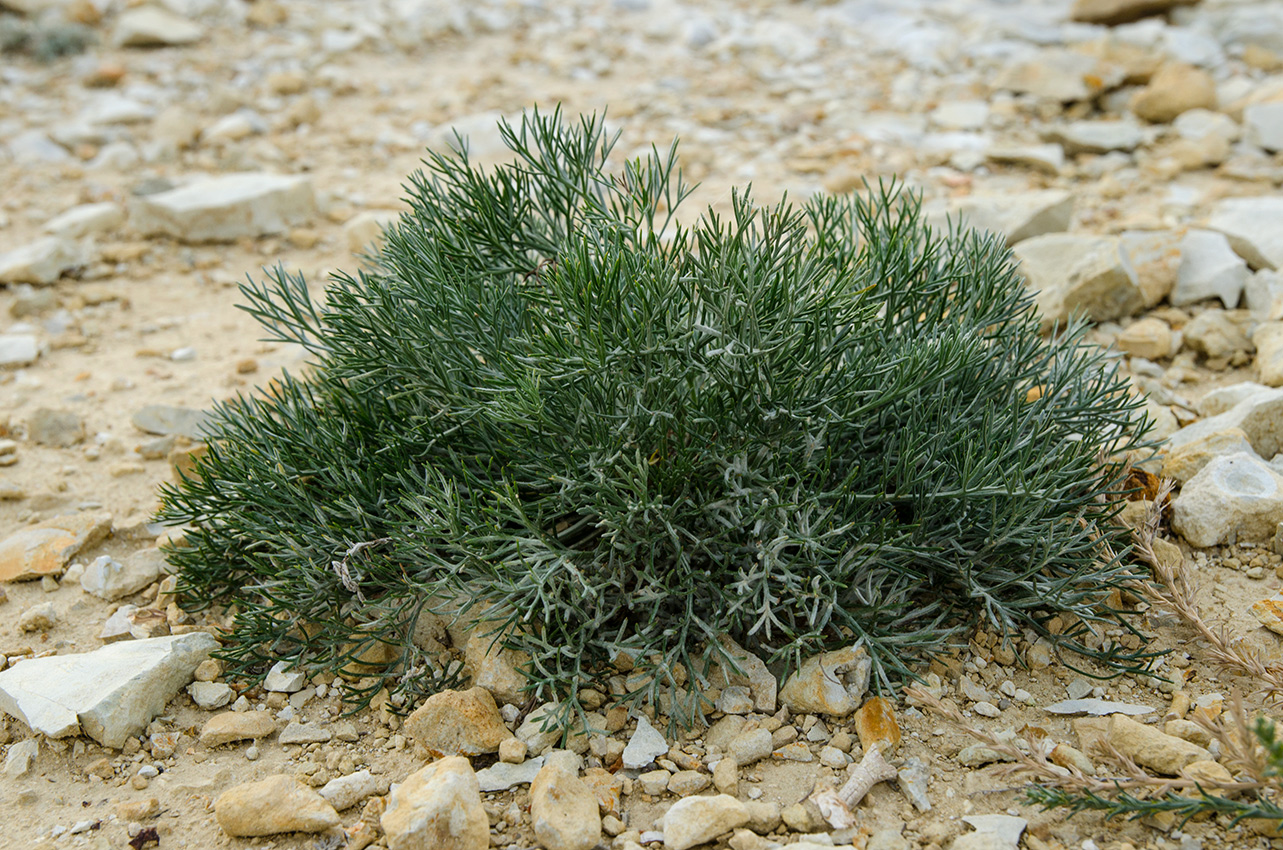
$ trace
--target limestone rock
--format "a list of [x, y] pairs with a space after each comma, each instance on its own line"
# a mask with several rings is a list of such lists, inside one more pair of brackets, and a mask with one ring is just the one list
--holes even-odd
[[1208, 229], [1224, 233], [1231, 248], [1253, 268], [1277, 269], [1283, 266], [1283, 197], [1275, 196], [1231, 198], [1220, 201], [1215, 207], [1207, 225]]
[[0, 581], [14, 581], [61, 575], [67, 563], [82, 549], [99, 541], [109, 533], [112, 523], [111, 514], [86, 512], [50, 519], [22, 529], [0, 542]]
[[749, 822], [749, 813], [742, 802], [733, 797], [724, 795], [690, 797], [679, 800], [666, 812], [662, 819], [663, 844], [667, 850], [684, 850], [711, 841], [718, 836], [743, 826]]
[[996, 88], [1026, 94], [1056, 102], [1066, 102], [1086, 100], [1096, 93], [1097, 88], [1088, 82], [1098, 70], [1098, 63], [1095, 58], [1079, 52], [1063, 49], [1043, 50], [1031, 60], [1006, 65], [999, 73], [994, 83]]
[[320, 796], [333, 806], [336, 811], [343, 811], [354, 806], [368, 798], [377, 794], [387, 793], [388, 785], [387, 780], [373, 774], [368, 770], [361, 770], [354, 773], [334, 778], [319, 790]]
[[117, 46], [130, 47], [157, 47], [189, 44], [198, 41], [203, 33], [202, 28], [190, 21], [164, 9], [152, 6], [145, 6], [125, 11], [118, 20], [114, 33], [114, 40]]
[[86, 263], [87, 258], [80, 244], [73, 240], [55, 236], [47, 236], [0, 254], [0, 283], [28, 283], [42, 285], [54, 283], [66, 272]]
[[536, 838], [545, 850], [592, 850], [601, 839], [601, 820], [595, 793], [577, 776], [579, 758], [566, 751], [557, 751], [549, 756], [530, 787], [530, 810], [532, 827]]
[[124, 223], [125, 214], [120, 205], [112, 202], [102, 202], [74, 206], [46, 222], [43, 229], [53, 236], [68, 240], [106, 233], [114, 230]]
[[727, 752], [739, 766], [747, 766], [771, 755], [774, 749], [774, 745], [771, 734], [766, 728], [756, 727], [740, 733], [733, 738], [726, 747]]
[[1073, 313], [1084, 313], [1094, 321], [1106, 321], [1129, 315], [1140, 310], [1144, 303], [1137, 276], [1116, 237], [1089, 236], [1073, 234], [1049, 234], [1024, 241], [1013, 249], [1029, 289], [1034, 290], [1036, 303], [1046, 326], [1064, 323]]
[[33, 729], [54, 738], [84, 733], [105, 746], [119, 748], [163, 710], [167, 702], [190, 680], [195, 669], [218, 645], [216, 640], [205, 632], [194, 632], [183, 635], [117, 643], [86, 653], [30, 659], [0, 672], [0, 709], [24, 722]]
[[404, 729], [421, 749], [432, 755], [454, 754], [471, 756], [497, 752], [501, 742], [513, 736], [504, 724], [493, 697], [484, 688], [474, 687], [465, 691], [445, 690], [431, 696], [405, 720]]
[[382, 248], [384, 231], [399, 220], [399, 212], [392, 210], [368, 210], [357, 214], [346, 222], [343, 229], [349, 250], [354, 254], [364, 254], [377, 251]]
[[1185, 346], [1210, 358], [1228, 358], [1237, 354], [1242, 355], [1249, 354], [1255, 350], [1251, 341], [1235, 322], [1230, 319], [1226, 312], [1218, 309], [1211, 309], [1201, 313], [1186, 325], [1183, 332]]
[[1250, 275], [1244, 287], [1243, 300], [1253, 319], [1259, 321], [1274, 321], [1283, 320], [1283, 273], [1274, 270], [1262, 269]]
[[901, 739], [901, 732], [896, 719], [893, 703], [882, 697], [872, 697], [863, 704], [855, 716], [855, 724], [858, 737], [865, 752], [874, 746], [878, 747], [884, 756], [889, 756], [898, 745]]
[[1255, 363], [1260, 382], [1270, 387], [1283, 386], [1283, 322], [1271, 321], [1260, 324], [1251, 336], [1257, 351]]
[[1251, 606], [1250, 611], [1261, 625], [1277, 634], [1283, 635], [1283, 590], [1265, 599], [1258, 601]]
[[[780, 701], [796, 713], [824, 714], [837, 717], [846, 716], [858, 708], [867, 689], [872, 665], [866, 649], [857, 645], [811, 657], [785, 683], [779, 694]], [[738, 759], [741, 765], [748, 764], [744, 759]]]
[[1180, 63], [1169, 63], [1162, 66], [1146, 86], [1132, 99], [1131, 110], [1140, 118], [1155, 123], [1170, 123], [1181, 114], [1195, 108], [1214, 109], [1217, 102], [1216, 85], [1210, 74], [1196, 67]]
[[1247, 141], [1273, 153], [1283, 150], [1283, 102], [1276, 101], [1251, 105], [1243, 110], [1243, 119]]
[[525, 761], [520, 764], [514, 764], [499, 762], [476, 773], [480, 789], [484, 792], [503, 791], [518, 785], [532, 783], [544, 764], [544, 757], [540, 756]]
[[199, 735], [199, 743], [208, 747], [213, 747], [244, 740], [255, 740], [268, 737], [276, 731], [276, 722], [269, 711], [229, 711], [211, 717], [203, 726]]
[[1247, 266], [1231, 247], [1230, 243], [1223, 234], [1205, 230], [1190, 230], [1180, 243], [1181, 259], [1176, 283], [1169, 298], [1173, 306], [1183, 306], [1214, 297], [1219, 298], [1228, 310], [1237, 306], [1248, 277]]
[[1182, 485], [1190, 480], [1210, 462], [1217, 457], [1237, 453], [1255, 454], [1245, 433], [1240, 428], [1228, 428], [1192, 441], [1170, 451], [1163, 460], [1162, 475], [1173, 479]]
[[640, 770], [653, 763], [656, 758], [667, 754], [670, 748], [663, 735], [650, 724], [646, 717], [638, 715], [637, 725], [623, 753], [623, 765], [625, 769]]
[[47, 631], [55, 626], [58, 620], [57, 614], [52, 602], [47, 601], [35, 605], [23, 611], [18, 620], [18, 627], [21, 632]]
[[1072, 20], [1087, 23], [1102, 24], [1110, 26], [1132, 22], [1148, 16], [1162, 14], [1177, 6], [1192, 5], [1199, 0], [1075, 0], [1071, 13]]
[[19, 366], [28, 366], [39, 358], [41, 350], [36, 336], [29, 334], [0, 334], [0, 367]]
[[1180, 494], [1172, 503], [1172, 527], [1192, 546], [1204, 548], [1222, 543], [1235, 532], [1239, 541], [1269, 541], [1279, 522], [1283, 522], [1283, 478], [1256, 455], [1239, 453], [1214, 458], [1186, 483]]
[[212, 419], [209, 411], [165, 405], [148, 405], [135, 413], [131, 418], [132, 424], [141, 431], [159, 436], [178, 435], [194, 440], [202, 440], [206, 438], [205, 426]]
[[1080, 120], [1052, 126], [1048, 132], [1049, 138], [1060, 143], [1067, 153], [1108, 153], [1112, 151], [1132, 151], [1141, 145], [1144, 140], [1144, 133], [1139, 125], [1130, 120]]
[[315, 791], [292, 776], [276, 775], [262, 780], [237, 785], [222, 793], [214, 802], [215, 817], [219, 825], [227, 835], [235, 837], [255, 837], [291, 832], [315, 833], [323, 832], [339, 825], [340, 819], [335, 809]]
[[29, 738], [11, 745], [6, 754], [2, 771], [5, 776], [12, 778], [20, 777], [26, 774], [39, 754], [39, 738]]
[[1059, 174], [1064, 165], [1065, 157], [1063, 146], [1054, 143], [1024, 145], [1004, 144], [993, 144], [984, 152], [989, 161], [1001, 164], [1016, 165], [1034, 169], [1053, 176]]
[[160, 577], [162, 567], [165, 563], [165, 555], [158, 549], [153, 548], [138, 551], [126, 557], [123, 562], [107, 556], [98, 557], [86, 568], [80, 579], [81, 586], [87, 592], [102, 599], [110, 601], [134, 594], [150, 585]]
[[465, 670], [471, 678], [474, 686], [482, 687], [491, 693], [498, 703], [519, 704], [525, 700], [524, 688], [528, 682], [521, 669], [532, 661], [528, 654], [503, 647], [496, 639], [497, 635], [487, 635], [484, 628], [477, 628], [470, 636], [464, 648], [464, 660]]
[[1130, 230], [1122, 232], [1119, 236], [1121, 248], [1136, 272], [1145, 308], [1152, 308], [1168, 297], [1176, 281], [1181, 254], [1179, 245], [1183, 234], [1176, 231], [1142, 231]]
[[955, 207], [954, 213], [961, 225], [1002, 235], [1010, 246], [1027, 239], [1046, 234], [1066, 231], [1071, 223], [1074, 204], [1072, 194], [1062, 190], [1043, 190], [1039, 191], [990, 196], [980, 195], [967, 197]]
[[1231, 410], [1243, 401], [1262, 394], [1270, 395], [1270, 388], [1256, 382], [1246, 381], [1223, 387], [1216, 388], [1209, 391], [1197, 404], [1197, 412], [1204, 417], [1216, 417]]
[[1211, 753], [1204, 748], [1141, 723], [1123, 715], [1114, 715], [1109, 720], [1105, 740], [1139, 765], [1167, 775], [1175, 776], [1180, 774], [1184, 768], [1195, 762], [1213, 760]]
[[286, 660], [276, 661], [269, 670], [263, 682], [263, 688], [268, 692], [295, 693], [301, 690], [306, 686], [307, 676], [305, 671], [294, 668], [290, 662]]
[[212, 710], [228, 705], [235, 695], [234, 690], [228, 685], [224, 683], [206, 682], [197, 681], [188, 685], [186, 689], [193, 702], [200, 708], [206, 710]]
[[266, 173], [240, 173], [208, 177], [169, 191], [136, 198], [130, 221], [142, 235], [168, 235], [189, 243], [222, 242], [285, 232], [290, 226], [305, 223], [315, 214], [315, 199], [310, 178], [302, 175], [281, 175]]
[[1145, 317], [1127, 326], [1117, 340], [1118, 348], [1126, 354], [1154, 361], [1168, 358], [1172, 353], [1172, 331], [1169, 325], [1162, 320], [1154, 317]]
[[1173, 450], [1213, 433], [1233, 428], [1241, 429], [1260, 458], [1272, 458], [1283, 450], [1283, 389], [1274, 389], [1247, 382], [1226, 388], [1215, 395], [1208, 393], [1215, 404], [1204, 411], [1204, 415], [1226, 403], [1234, 403], [1226, 412], [1213, 415], [1180, 429], [1168, 439], [1169, 449]]
[[1018, 850], [1020, 839], [1028, 824], [1024, 818], [999, 814], [966, 816], [962, 819], [974, 828], [976, 832], [965, 834], [951, 844], [952, 850]]
[[459, 756], [449, 756], [434, 762], [407, 777], [405, 781], [392, 788], [387, 807], [380, 820], [390, 850], [488, 850], [490, 832], [488, 819], [482, 803], [476, 777], [467, 759]]
[[746, 685], [752, 697], [754, 708], [761, 713], [771, 714], [776, 711], [778, 694], [778, 681], [761, 659], [746, 650], [728, 636], [723, 635], [720, 640], [724, 649], [742, 673], [736, 674], [722, 664], [718, 666], [713, 676], [712, 684], [719, 687]]
[[68, 448], [83, 442], [85, 435], [85, 425], [83, 417], [73, 411], [40, 407], [27, 419], [28, 437], [34, 443], [62, 448]]
[[516, 731], [516, 737], [527, 744], [529, 754], [533, 756], [541, 755], [553, 747], [562, 738], [562, 730], [551, 720], [560, 707], [555, 703], [546, 703], [528, 714]]
[[292, 721], [281, 731], [277, 741], [282, 744], [302, 744], [331, 741], [333, 734], [331, 730], [317, 723], [301, 723], [297, 721]]

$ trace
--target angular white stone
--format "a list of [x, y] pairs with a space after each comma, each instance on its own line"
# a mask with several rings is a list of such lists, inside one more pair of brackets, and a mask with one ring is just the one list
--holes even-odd
[[667, 754], [670, 748], [663, 735], [650, 724], [646, 717], [638, 715], [637, 726], [622, 754], [624, 769], [641, 769], [654, 762], [656, 758]]
[[[867, 690], [872, 664], [866, 648], [858, 645], [821, 654], [808, 658], [802, 665], [784, 684], [779, 693], [779, 700], [796, 713], [823, 714], [838, 717], [844, 716], [858, 709]], [[741, 758], [740, 765], [749, 763]]]
[[263, 686], [265, 690], [277, 692], [292, 693], [302, 690], [306, 683], [306, 672], [293, 669], [291, 662], [283, 660], [275, 663], [269, 671], [264, 680]]
[[151, 5], [125, 11], [118, 20], [114, 34], [114, 41], [118, 46], [131, 47], [152, 47], [188, 44], [199, 40], [203, 33], [201, 27], [190, 21], [163, 9]]
[[20, 247], [0, 254], [0, 283], [28, 283], [44, 285], [56, 282], [63, 273], [86, 262], [85, 252], [76, 241], [48, 235]]
[[0, 339], [0, 366], [26, 366], [34, 362], [40, 356], [40, 349], [36, 336], [28, 334], [1, 334]]
[[980, 834], [989, 836], [994, 840], [985, 845], [995, 850], [1006, 848], [1010, 850], [1017, 850], [1020, 839], [1028, 824], [1027, 820], [1019, 817], [999, 814], [965, 816], [961, 819], [970, 825]]
[[198, 681], [188, 685], [186, 691], [199, 708], [206, 710], [213, 710], [231, 703], [234, 693], [233, 689], [225, 683], [203, 682]]
[[1263, 268], [1276, 269], [1283, 267], [1283, 197], [1277, 196], [1225, 199], [1217, 204], [1207, 224], [1208, 229], [1224, 233], [1232, 249], [1255, 269]]
[[477, 771], [476, 775], [481, 791], [485, 792], [502, 791], [521, 784], [530, 784], [544, 765], [544, 757], [540, 756], [525, 761], [520, 764], [513, 764], [498, 762], [490, 767]]
[[751, 817], [744, 804], [736, 798], [723, 794], [714, 796], [699, 796], [683, 798], [677, 802], [666, 812], [661, 821], [665, 850], [684, 850], [711, 841], [717, 836], [745, 825]]
[[120, 226], [125, 221], [125, 214], [120, 205], [110, 202], [103, 202], [76, 206], [49, 220], [44, 226], [45, 232], [66, 239], [78, 239], [85, 236], [108, 232]]
[[1123, 714], [1131, 716], [1136, 716], [1153, 713], [1155, 709], [1141, 705], [1091, 698], [1081, 698], [1057, 702], [1044, 708], [1049, 713], [1063, 715], [1080, 715], [1105, 716], [1115, 714]]
[[240, 173], [205, 178], [169, 191], [136, 198], [131, 213], [131, 224], [143, 235], [169, 235], [187, 243], [222, 242], [283, 232], [292, 225], [305, 223], [315, 213], [315, 198], [310, 178], [302, 175], [282, 175], [263, 173]]
[[1053, 233], [1025, 240], [1013, 249], [1029, 289], [1034, 292], [1036, 304], [1046, 326], [1064, 323], [1072, 314], [1081, 313], [1095, 321], [1107, 321], [1135, 313], [1143, 307], [1144, 299], [1136, 272], [1117, 238], [1063, 233]]
[[102, 556], [94, 560], [85, 570], [80, 579], [81, 586], [86, 592], [109, 601], [116, 600], [142, 590], [159, 578], [164, 557], [157, 549], [150, 549], [131, 554], [122, 562], [108, 556]]
[[388, 780], [371, 774], [369, 770], [361, 770], [354, 773], [332, 779], [320, 789], [319, 794], [339, 812], [356, 805], [368, 797], [387, 792]]
[[1246, 263], [1236, 254], [1223, 234], [1206, 230], [1190, 230], [1180, 242], [1181, 257], [1176, 284], [1169, 296], [1174, 306], [1183, 306], [1214, 297], [1219, 298], [1227, 309], [1233, 309], [1237, 306], [1249, 275]]
[[1073, 197], [1069, 192], [1061, 190], [1044, 190], [1003, 195], [979, 195], [966, 198], [955, 207], [954, 216], [963, 226], [1000, 234], [1010, 246], [1033, 237], [1067, 230], [1072, 219], [1074, 204]]
[[1247, 106], [1243, 112], [1246, 140], [1272, 153], [1283, 150], [1283, 102], [1269, 102]]
[[1112, 151], [1131, 151], [1138, 147], [1144, 139], [1144, 132], [1140, 125], [1130, 120], [1083, 120], [1055, 126], [1049, 133], [1053, 140], [1060, 142], [1068, 153], [1088, 152], [1093, 153], [1106, 153]]
[[32, 763], [38, 756], [39, 748], [39, 738], [29, 738], [11, 745], [6, 755], [3, 767], [3, 773], [12, 778], [20, 777], [29, 771]]
[[45, 735], [56, 738], [82, 733], [111, 748], [123, 747], [126, 738], [143, 730], [148, 722], [163, 711], [167, 702], [192, 678], [195, 668], [219, 645], [213, 637], [203, 631], [188, 634], [116, 643], [88, 653], [30, 659], [0, 672], [0, 709]]
[[1172, 503], [1172, 527], [1193, 547], [1204, 548], [1223, 543], [1233, 535], [1240, 541], [1268, 541], [1283, 518], [1283, 478], [1258, 457], [1243, 452], [1215, 458], [1184, 485], [1180, 494]]

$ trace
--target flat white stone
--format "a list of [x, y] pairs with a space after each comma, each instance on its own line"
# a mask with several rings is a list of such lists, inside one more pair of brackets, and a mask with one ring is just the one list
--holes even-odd
[[1017, 850], [1021, 836], [1024, 832], [1028, 824], [1027, 820], [1019, 817], [1000, 814], [964, 816], [962, 820], [972, 826], [976, 831], [993, 837], [998, 844], [1012, 850]]
[[168, 235], [190, 243], [233, 241], [243, 237], [254, 237], [284, 232], [291, 226], [307, 222], [315, 213], [315, 198], [310, 178], [302, 175], [282, 175], [266, 173], [240, 173], [205, 178], [165, 192], [136, 198], [131, 213], [131, 223], [142, 235]]
[[622, 757], [624, 769], [641, 769], [652, 763], [659, 757], [667, 754], [670, 748], [663, 735], [651, 725], [645, 717], [639, 715], [637, 719], [637, 727], [624, 750]]
[[0, 366], [24, 366], [29, 365], [39, 358], [40, 350], [36, 336], [28, 334], [2, 334], [0, 338]]
[[306, 672], [292, 668], [291, 662], [282, 660], [276, 663], [269, 671], [264, 681], [263, 686], [265, 690], [278, 692], [293, 693], [302, 690], [306, 683]]
[[1249, 275], [1247, 265], [1233, 249], [1224, 234], [1208, 230], [1190, 230], [1180, 242], [1181, 257], [1176, 283], [1170, 295], [1170, 301], [1175, 306], [1183, 306], [1213, 297], [1219, 298], [1227, 309], [1236, 309]]
[[1283, 197], [1266, 196], [1246, 198], [1229, 198], [1218, 203], [1207, 223], [1208, 229], [1224, 233], [1232, 249], [1255, 269], [1263, 268], [1276, 269], [1283, 267]]
[[1269, 102], [1247, 106], [1243, 112], [1243, 120], [1246, 130], [1245, 134], [1248, 141], [1272, 153], [1283, 150], [1283, 102]]
[[153, 47], [179, 45], [192, 43], [200, 39], [203, 33], [201, 26], [161, 8], [146, 6], [125, 11], [118, 20], [114, 34], [114, 41], [118, 46], [131, 47]]
[[74, 241], [53, 236], [47, 236], [0, 254], [0, 283], [28, 283], [44, 285], [57, 281], [64, 272], [84, 264], [86, 259], [81, 246]]
[[542, 755], [519, 764], [513, 764], [498, 762], [490, 767], [477, 771], [476, 775], [482, 792], [504, 791], [521, 784], [531, 784], [546, 761]]
[[1183, 486], [1180, 494], [1172, 503], [1172, 528], [1193, 547], [1204, 548], [1225, 542], [1233, 534], [1238, 541], [1266, 542], [1272, 537], [1283, 518], [1283, 478], [1259, 457], [1241, 452], [1214, 458]]
[[339, 812], [351, 807], [374, 795], [387, 792], [388, 780], [375, 776], [368, 770], [361, 770], [354, 773], [332, 779], [320, 789], [319, 794]]
[[110, 202], [79, 205], [67, 210], [51, 219], [44, 225], [45, 232], [66, 239], [77, 239], [85, 236], [108, 232], [120, 226], [125, 221], [125, 214], [120, 205]]
[[136, 734], [165, 709], [165, 705], [192, 677], [195, 669], [219, 645], [213, 637], [203, 631], [189, 634], [115, 643], [89, 653], [29, 659], [0, 672], [0, 709], [26, 723], [32, 729], [55, 739], [83, 732], [105, 746], [120, 748], [128, 737]]
[[1092, 698], [1081, 698], [1061, 701], [1046, 707], [1048, 713], [1064, 715], [1081, 715], [1104, 716], [1118, 713], [1135, 716], [1153, 713], [1154, 709], [1146, 706]]

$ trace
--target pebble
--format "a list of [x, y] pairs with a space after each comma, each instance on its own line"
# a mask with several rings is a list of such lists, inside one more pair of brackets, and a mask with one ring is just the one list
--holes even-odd
[[290, 723], [279, 733], [278, 740], [280, 744], [304, 744], [329, 741], [333, 736], [331, 730], [317, 723], [302, 723], [295, 721]]
[[235, 693], [231, 687], [224, 683], [205, 682], [197, 681], [187, 686], [186, 690], [193, 701], [199, 708], [206, 710], [213, 710], [228, 705], [232, 700]]
[[516, 764], [500, 762], [476, 772], [478, 782], [482, 791], [487, 792], [506, 790], [520, 784], [530, 784], [544, 764], [544, 758], [541, 756]]
[[1254, 269], [1277, 269], [1283, 266], [1283, 197], [1228, 198], [1216, 204], [1207, 223], [1207, 229], [1224, 233], [1230, 247]]
[[41, 349], [37, 337], [30, 334], [17, 334], [7, 333], [0, 335], [0, 367], [27, 366], [35, 362], [40, 355]]
[[[795, 713], [819, 714], [842, 717], [856, 710], [867, 690], [872, 664], [867, 652], [861, 645], [812, 656], [804, 662], [799, 670], [793, 674], [779, 691], [779, 700]], [[742, 766], [751, 762], [740, 757], [739, 762]]]
[[244, 740], [267, 738], [277, 730], [276, 721], [268, 711], [229, 711], [211, 717], [203, 726], [199, 735], [199, 742], [206, 747], [213, 747]]
[[131, 226], [143, 235], [167, 235], [188, 243], [229, 242], [241, 238], [285, 233], [294, 225], [306, 224], [315, 215], [316, 201], [310, 178], [304, 175], [281, 175], [265, 173], [241, 173], [200, 178], [186, 185], [163, 192], [135, 198], [130, 217]]
[[771, 755], [774, 747], [771, 733], [764, 728], [758, 727], [737, 735], [726, 747], [726, 752], [732, 757], [740, 767], [747, 766]]
[[1283, 151], [1283, 102], [1253, 104], [1243, 109], [1243, 122], [1247, 141], [1271, 153]]
[[373, 774], [367, 769], [334, 778], [328, 781], [319, 791], [320, 796], [328, 802], [337, 812], [342, 812], [375, 795], [385, 793], [388, 788], [387, 780]]
[[667, 850], [686, 850], [746, 825], [750, 818], [745, 805], [733, 797], [723, 794], [714, 796], [689, 797], [677, 801], [664, 815], [661, 821], [664, 845]]
[[166, 563], [164, 554], [155, 548], [138, 551], [126, 556], [123, 562], [106, 555], [94, 559], [86, 568], [80, 579], [81, 588], [86, 592], [105, 600], [112, 601], [137, 593], [158, 580]]
[[1214, 109], [1217, 104], [1216, 83], [1208, 72], [1187, 64], [1170, 62], [1163, 65], [1144, 88], [1135, 95], [1131, 102], [1132, 111], [1140, 118], [1155, 123], [1168, 123], [1187, 111], [1194, 109]]
[[1238, 540], [1266, 542], [1272, 538], [1279, 523], [1283, 521], [1283, 477], [1256, 455], [1242, 452], [1214, 458], [1187, 482], [1172, 503], [1172, 528], [1193, 546], [1203, 548], [1223, 543], [1231, 532], [1236, 533]]
[[567, 751], [555, 751], [547, 755], [545, 764], [530, 787], [530, 806], [531, 824], [536, 838], [545, 850], [592, 850], [601, 839], [601, 821], [597, 799], [591, 789], [577, 776], [579, 757]]
[[16, 284], [25, 283], [44, 285], [53, 284], [65, 273], [85, 264], [88, 259], [82, 246], [74, 240], [57, 236], [46, 236], [0, 254], [0, 283]]
[[252, 837], [294, 832], [313, 833], [324, 832], [339, 825], [341, 820], [333, 807], [314, 790], [291, 776], [277, 775], [258, 781], [239, 784], [225, 791], [214, 800], [213, 807], [216, 819], [223, 832], [232, 837]]
[[489, 820], [483, 807], [477, 780], [467, 759], [460, 756], [447, 756], [422, 768], [391, 789], [386, 810], [379, 820], [390, 850], [413, 850], [430, 847], [436, 850], [488, 850], [490, 834]]
[[1215, 297], [1229, 310], [1237, 307], [1249, 275], [1247, 265], [1231, 247], [1225, 235], [1211, 230], [1189, 230], [1181, 242], [1179, 248], [1181, 258], [1176, 283], [1169, 297], [1173, 306], [1183, 306]]
[[623, 765], [625, 769], [637, 770], [642, 769], [653, 763], [656, 759], [668, 753], [669, 746], [663, 735], [651, 725], [644, 716], [638, 716], [636, 728], [622, 754]]

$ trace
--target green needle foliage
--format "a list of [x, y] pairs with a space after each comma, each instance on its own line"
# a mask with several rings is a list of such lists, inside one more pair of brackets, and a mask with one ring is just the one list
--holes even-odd
[[[505, 646], [526, 652], [531, 698], [566, 697], [597, 683], [622, 652], [647, 676], [626, 700], [675, 697], [674, 716], [690, 723], [708, 666], [724, 658], [723, 634], [785, 671], [813, 652], [863, 640], [884, 687], [977, 623], [1040, 634], [1056, 611], [1079, 625], [1053, 639], [1078, 650], [1087, 629], [1127, 622], [1101, 604], [1128, 577], [1126, 533], [1114, 527], [1121, 469], [1109, 459], [1137, 446], [1144, 424], [1122, 380], [1077, 326], [1046, 339], [1007, 249], [976, 232], [933, 233], [922, 223], [916, 198], [885, 186], [865, 197], [815, 197], [804, 205], [763, 207], [736, 193], [731, 212], [681, 224], [674, 214], [686, 195], [673, 148], [606, 170], [613, 139], [595, 117], [571, 125], [536, 111], [502, 132], [515, 161], [481, 170], [464, 153], [431, 156], [407, 184], [409, 206], [366, 271], [336, 275], [319, 305], [302, 278], [279, 269], [241, 288], [271, 339], [303, 344], [316, 361], [311, 375], [217, 407], [210, 448], [196, 475], [163, 492], [162, 520], [193, 525], [187, 547], [172, 551], [190, 605], [236, 604], [228, 657], [248, 672], [284, 656], [312, 668], [337, 668], [380, 642], [399, 652], [397, 687], [420, 692], [442, 685], [444, 669], [416, 650], [412, 636], [422, 612], [472, 607]], [[1094, 639], [1090, 650], [1124, 666], [1141, 658]]]

